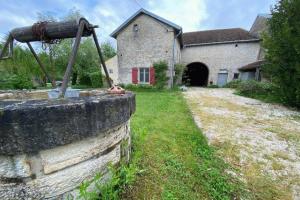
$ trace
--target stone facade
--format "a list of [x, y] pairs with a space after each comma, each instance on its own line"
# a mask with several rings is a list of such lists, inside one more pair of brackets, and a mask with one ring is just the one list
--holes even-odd
[[[173, 52], [173, 46], [175, 35], [174, 29], [171, 27], [156, 20], [149, 16], [145, 15], [140, 15], [134, 20], [125, 28], [117, 35], [117, 49], [119, 72], [119, 78], [121, 83], [128, 84], [132, 83], [131, 69], [135, 67], [140, 68], [145, 68], [150, 67], [154, 64], [152, 63], [162, 60], [168, 61], [169, 68], [172, 64]], [[177, 40], [176, 45], [177, 50], [175, 55], [176, 61], [174, 62], [180, 62], [180, 46]], [[135, 25], [138, 30], [136, 33], [134, 30]]]
[[[218, 80], [219, 74], [223, 73], [227, 74], [227, 78], [226, 82], [233, 80], [235, 72], [238, 75], [239, 71], [238, 68], [250, 63], [254, 62], [263, 57], [263, 53], [260, 49], [260, 39], [250, 32], [240, 28], [211, 30], [183, 33], [181, 27], [158, 16], [145, 10], [141, 9], [118, 28], [110, 35], [117, 40], [118, 72], [118, 79], [120, 83], [128, 84], [132, 84], [132, 68], [142, 68], [149, 67], [155, 62], [161, 60], [167, 61], [169, 68], [167, 73], [169, 77], [172, 75], [172, 64], [180, 63], [186, 66], [195, 62], [202, 63], [207, 67], [209, 72], [208, 83], [217, 84]], [[173, 60], [173, 50], [175, 59]], [[187, 42], [187, 34], [189, 38]], [[176, 41], [174, 49], [174, 41]], [[178, 38], [175, 37], [178, 33]]]
[[[116, 55], [105, 62], [110, 78], [113, 80], [113, 84], [118, 84], [120, 83], [119, 76], [118, 59], [117, 55]], [[105, 74], [104, 70], [102, 69], [104, 68], [101, 68], [102, 72], [102, 74]]]
[[246, 43], [242, 43], [220, 44], [208, 45], [188, 47], [182, 49], [182, 64], [187, 65], [194, 62], [198, 62], [202, 63], [208, 67], [209, 71], [209, 76], [208, 81], [214, 84], [218, 83], [217, 82], [218, 74], [221, 70], [226, 69], [228, 73], [228, 82], [233, 80], [234, 73], [239, 73], [238, 67], [239, 68], [248, 63], [251, 63], [257, 60], [259, 54], [260, 46], [260, 42], [250, 42]]

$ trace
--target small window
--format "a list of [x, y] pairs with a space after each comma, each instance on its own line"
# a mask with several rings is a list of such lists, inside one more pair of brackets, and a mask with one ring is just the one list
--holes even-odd
[[109, 69], [109, 73], [113, 74], [111, 73], [113, 73], [113, 69]]
[[149, 68], [139, 68], [139, 82], [142, 83], [149, 83], [149, 74], [150, 76], [149, 72]]
[[133, 30], [134, 32], [138, 32], [139, 29], [138, 24], [134, 24], [133, 26]]
[[238, 79], [239, 77], [239, 73], [234, 73], [233, 79]]

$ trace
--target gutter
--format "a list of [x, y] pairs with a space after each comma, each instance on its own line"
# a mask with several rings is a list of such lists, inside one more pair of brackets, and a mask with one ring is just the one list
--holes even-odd
[[176, 45], [176, 41], [180, 34], [181, 36], [182, 32], [182, 29], [180, 29], [178, 34], [174, 37], [173, 46], [172, 59], [171, 72], [170, 76], [171, 84], [171, 88], [173, 88], [173, 83], [174, 85], [173, 80], [174, 75], [175, 61], [175, 55]]

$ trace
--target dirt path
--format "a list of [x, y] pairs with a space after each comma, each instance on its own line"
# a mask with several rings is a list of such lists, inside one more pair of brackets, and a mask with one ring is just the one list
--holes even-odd
[[216, 89], [190, 88], [184, 95], [194, 116], [195, 121], [207, 137], [210, 144], [216, 147], [218, 154], [241, 172], [235, 174], [246, 182], [250, 191], [254, 194], [254, 198], [259, 199], [300, 199], [300, 113], [295, 111], [290, 110], [282, 106], [264, 103], [260, 101], [235, 95], [231, 89]]

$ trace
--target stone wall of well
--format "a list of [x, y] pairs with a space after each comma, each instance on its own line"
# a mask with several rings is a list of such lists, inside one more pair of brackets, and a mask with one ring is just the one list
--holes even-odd
[[109, 176], [108, 165], [120, 163], [121, 160], [128, 161], [130, 156], [131, 143], [130, 132], [130, 117], [135, 110], [135, 96], [131, 93], [127, 93], [121, 96], [102, 94], [98, 96], [84, 97], [61, 100], [62, 99], [50, 100], [0, 100], [0, 199], [10, 200], [27, 199], [64, 199], [68, 197], [77, 197], [79, 193], [78, 188], [83, 181], [93, 179], [96, 174], [102, 174], [104, 182]]
[[[155, 62], [160, 60], [164, 60], [168, 62], [169, 68], [172, 64], [173, 44], [175, 35], [173, 28], [170, 27], [146, 15], [142, 15], [138, 17], [123, 30], [118, 34], [117, 39], [117, 46], [119, 70], [119, 78], [121, 83], [130, 84], [132, 83], [131, 69], [135, 67], [139, 68], [144, 67], [150, 67]], [[180, 58], [180, 51], [178, 51], [178, 44], [177, 47], [177, 55], [175, 55], [176, 61], [179, 62]], [[138, 31], [134, 33], [134, 25], [137, 25]]]
[[51, 149], [41, 151], [34, 155], [25, 154], [13, 156], [0, 156], [0, 175], [2, 180], [0, 184], [0, 199], [63, 199], [68, 196], [72, 195], [74, 197], [78, 195], [78, 186], [85, 180], [90, 180], [98, 173], [106, 173], [106, 168], [109, 163], [114, 164], [118, 163], [123, 158], [128, 159], [130, 152], [130, 134], [129, 121], [119, 126], [112, 128], [103, 134], [70, 144]]
[[186, 65], [195, 62], [200, 62], [204, 64], [208, 67], [209, 71], [209, 77], [208, 82], [212, 81], [215, 85], [217, 82], [218, 73], [225, 68], [228, 72], [228, 82], [232, 80], [234, 73], [239, 73], [238, 69], [246, 64], [251, 63], [257, 61], [259, 53], [260, 46], [259, 42], [249, 42], [247, 43], [240, 43], [222, 44], [208, 45], [200, 46], [186, 47], [182, 49], [181, 54], [182, 63]]

